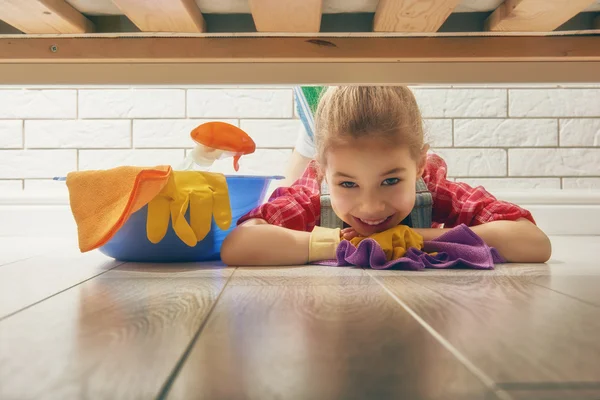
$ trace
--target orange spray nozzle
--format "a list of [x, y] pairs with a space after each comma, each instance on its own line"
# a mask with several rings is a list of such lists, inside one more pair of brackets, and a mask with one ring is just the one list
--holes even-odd
[[201, 144], [207, 147], [229, 152], [234, 153], [234, 167], [235, 171], [239, 171], [239, 159], [244, 155], [253, 153], [256, 148], [255, 143], [249, 135], [241, 129], [233, 125], [223, 122], [209, 122], [200, 125], [191, 131], [191, 137], [196, 143]]

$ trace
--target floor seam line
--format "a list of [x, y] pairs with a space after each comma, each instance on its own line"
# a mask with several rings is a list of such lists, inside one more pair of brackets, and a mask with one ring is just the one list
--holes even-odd
[[369, 276], [373, 279], [410, 315], [448, 351], [471, 373], [484, 384], [486, 388], [494, 392], [494, 394], [503, 400], [513, 400], [513, 398], [505, 391], [497, 387], [493, 379], [486, 374], [474, 364], [423, 319], [396, 295], [377, 277], [366, 271]]
[[[598, 305], [576, 297], [567, 293], [551, 288], [535, 282], [531, 281], [529, 281], [530, 283], [539, 287], [547, 289], [554, 292], [565, 296], [582, 303], [596, 308], [600, 308], [600, 305]], [[564, 275], [567, 276], [578, 276], [576, 275]], [[553, 275], [556, 276], [558, 275]]]
[[15, 260], [0, 264], [0, 267], [4, 267], [5, 266], [10, 265], [35, 258], [39, 256], [36, 255], [32, 255], [34, 256], [25, 256], [24, 258], [20, 258], [16, 260]]
[[233, 277], [238, 268], [237, 266], [228, 278], [223, 287], [219, 293], [210, 309], [201, 323], [197, 331], [192, 338], [179, 359], [160, 390], [156, 398], [158, 400], [166, 399], [172, 387], [172, 386], [185, 364], [194, 347], [218, 303]]
[[119, 262], [118, 264], [99, 273], [68, 287], [50, 295], [33, 303], [8, 314], [4, 316], [0, 316], [0, 322], [28, 309], [67, 291], [86, 282], [104, 274], [114, 269], [126, 264], [126, 262]]

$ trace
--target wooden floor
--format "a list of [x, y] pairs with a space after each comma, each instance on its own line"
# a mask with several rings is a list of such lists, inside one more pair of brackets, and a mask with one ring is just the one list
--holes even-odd
[[546, 265], [503, 265], [492, 271], [450, 270], [414, 272], [307, 266], [271, 268], [226, 268], [217, 263], [165, 265], [118, 263], [96, 252], [80, 255], [74, 243], [63, 240], [0, 238], [0, 399], [440, 399], [600, 399], [600, 265], [596, 252], [600, 247], [600, 237], [554, 237], [554, 258]]

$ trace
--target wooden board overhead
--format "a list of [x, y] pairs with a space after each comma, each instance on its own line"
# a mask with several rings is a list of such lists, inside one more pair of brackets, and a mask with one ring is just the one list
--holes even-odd
[[514, 37], [298, 37], [143, 37], [108, 37], [86, 38], [42, 37], [36, 38], [0, 37], [0, 63], [29, 62], [137, 63], [158, 62], [220, 62], [227, 63], [250, 62], [445, 62], [534, 61], [600, 61], [600, 36]]
[[594, 0], [505, 0], [488, 18], [485, 23], [485, 29], [492, 31], [519, 31], [523, 32], [536, 31], [551, 31], [557, 28], [582, 11], [594, 3]]
[[549, 62], [501, 62], [497, 61], [483, 62], [425, 62], [403, 63], [371, 61], [367, 62], [294, 62], [284, 63], [280, 62], [194, 63], [161, 63], [157, 61], [148, 63], [0, 63], [0, 84], [24, 86], [35, 85], [202, 85], [309, 85], [391, 84], [409, 85], [432, 84], [436, 85], [479, 84], [579, 84], [600, 83], [600, 61], [570, 62], [553, 61]]
[[319, 32], [321, 23], [322, 7], [322, 0], [249, 0], [249, 3], [255, 25], [258, 32]]
[[63, 0], [0, 0], [0, 19], [11, 25], [24, 33], [74, 34], [79, 33], [88, 33], [94, 31], [94, 25], [83, 15], [77, 10]]
[[[600, 10], [600, 0], [508, 0], [494, 12], [489, 21], [495, 30], [482, 30], [486, 14], [459, 11], [482, 6], [482, 0], [315, 0], [123, 0], [106, 0], [0, 0], [0, 17], [27, 33], [23, 34], [0, 22], [0, 84], [129, 84], [212, 84], [282, 84], [429, 83], [440, 84], [463, 83], [587, 83], [600, 82], [600, 26], [593, 30], [594, 11]], [[502, 0], [486, 0], [486, 6], [476, 11], [492, 11], [500, 5]], [[575, 14], [568, 23], [554, 29]], [[82, 13], [96, 24], [95, 29]], [[111, 11], [106, 15], [97, 10]]]
[[373, 30], [377, 32], [436, 32], [446, 20], [460, 2], [460, 0], [431, 0], [427, 1], [417, 0], [380, 0], [377, 7], [374, 19]]
[[0, 37], [0, 84], [300, 84], [381, 84], [540, 83], [587, 83], [600, 82], [600, 36], [462, 37], [237, 37], [100, 37], [90, 38], [40, 37], [19, 38], [14, 36]]
[[150, 32], [206, 32], [206, 24], [201, 12], [194, 0], [112, 0], [115, 4], [141, 31]]

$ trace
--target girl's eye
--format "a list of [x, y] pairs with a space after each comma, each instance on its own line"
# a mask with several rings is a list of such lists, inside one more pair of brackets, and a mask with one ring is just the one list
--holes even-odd
[[356, 187], [356, 184], [353, 182], [346, 181], [341, 183], [340, 182], [340, 186], [344, 187], [345, 188], [352, 188]]
[[400, 179], [398, 178], [389, 178], [385, 180], [381, 183], [385, 186], [388, 186], [395, 185], [400, 182]]

